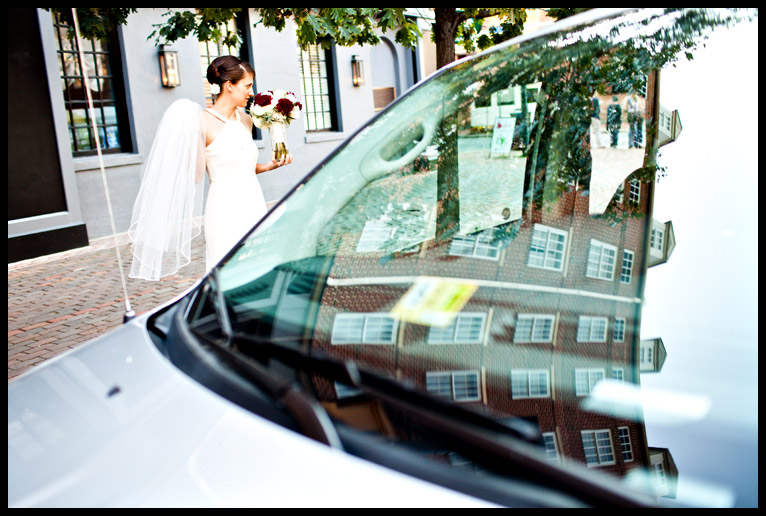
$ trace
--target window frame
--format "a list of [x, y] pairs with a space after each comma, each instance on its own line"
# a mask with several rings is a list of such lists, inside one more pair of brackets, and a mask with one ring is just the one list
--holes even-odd
[[[601, 316], [592, 316], [582, 315], [579, 316], [576, 341], [579, 343], [584, 342], [597, 342], [601, 343], [606, 342], [608, 331], [608, 318]], [[600, 338], [594, 338], [594, 322], [604, 322], [603, 333], [603, 337]], [[588, 336], [583, 335], [585, 326], [585, 322], [587, 325]]]
[[620, 277], [620, 283], [625, 284], [631, 284], [632, 280], [632, 276], [633, 266], [635, 262], [635, 253], [632, 251], [627, 249], [623, 249], [623, 254], [621, 266]]
[[[481, 401], [481, 378], [478, 370], [458, 370], [454, 371], [426, 371], [426, 390], [431, 395], [459, 403]], [[475, 377], [476, 393], [475, 397], [457, 397], [456, 380], [461, 375], [466, 379], [468, 376]], [[441, 384], [444, 378], [448, 378], [450, 386], [450, 394], [447, 396], [441, 393], [428, 388], [429, 379], [440, 379], [439, 381]]]
[[[456, 256], [474, 258], [485, 260], [498, 261], [500, 256], [500, 242], [492, 243], [493, 230], [492, 228], [470, 235], [456, 234], [452, 239], [448, 253], [451, 256]], [[470, 250], [470, 252], [458, 252], [463, 249]], [[480, 251], [486, 252], [488, 254], [481, 254]]]
[[630, 437], [630, 431], [629, 427], [625, 426], [619, 426], [618, 429], [618, 440], [620, 447], [621, 455], [624, 462], [633, 462], [635, 458], [632, 448], [632, 443]]
[[616, 317], [614, 322], [613, 329], [613, 342], [625, 342], [626, 321], [626, 317]]
[[628, 201], [631, 204], [638, 205], [640, 204], [641, 182], [637, 179], [633, 179], [629, 182]]
[[[613, 281], [616, 265], [617, 247], [612, 245], [595, 239], [591, 239], [586, 264], [586, 277], [606, 281]], [[605, 250], [612, 251], [612, 261], [611, 266], [608, 262], [608, 256], [604, 252]], [[608, 277], [602, 274], [608, 270]], [[597, 256], [593, 255], [597, 252]], [[595, 256], [596, 260], [592, 260]]]
[[[331, 335], [331, 345], [353, 345], [360, 344], [383, 345], [394, 345], [397, 343], [398, 327], [398, 318], [392, 316], [386, 312], [371, 312], [369, 313], [337, 313], [333, 321], [333, 327]], [[387, 320], [391, 321], [391, 328], [390, 329], [391, 339], [387, 341], [367, 334], [368, 332], [370, 323], [379, 320]], [[339, 321], [343, 324], [360, 319], [362, 326], [358, 336], [356, 333], [349, 336], [340, 336], [336, 333], [339, 331]]]
[[[511, 389], [512, 399], [546, 399], [551, 397], [550, 371], [546, 369], [511, 369]], [[543, 374], [544, 376], [545, 394], [532, 394], [532, 374], [538, 375]], [[514, 377], [518, 377], [522, 375], [526, 375], [525, 387], [526, 393], [517, 392], [514, 388], [515, 384]]]
[[[597, 429], [593, 430], [581, 430], [581, 438], [585, 455], [586, 463], [587, 467], [601, 467], [616, 464], [616, 458], [610, 429]], [[595, 452], [596, 461], [589, 461], [588, 447], [586, 444], [586, 435], [593, 439], [593, 449]], [[604, 446], [599, 446], [599, 438], [603, 445], [605, 437], [608, 441], [609, 445], [608, 456]], [[611, 455], [611, 460], [607, 459]]]
[[[440, 345], [461, 344], [479, 344], [483, 343], [486, 330], [487, 313], [481, 312], [462, 312], [457, 314], [453, 322], [449, 326], [442, 328], [430, 326], [427, 340], [428, 344]], [[470, 320], [475, 320], [480, 319], [478, 337], [474, 339], [467, 338], [458, 340], [460, 322]], [[452, 336], [450, 339], [444, 338], [438, 334], [451, 330]], [[469, 324], [473, 325], [473, 322], [464, 322], [464, 324]], [[436, 328], [437, 334], [434, 333], [434, 328]]]
[[[308, 45], [306, 51], [297, 46], [299, 67], [298, 72], [302, 99], [305, 128], [307, 134], [311, 133], [342, 132], [341, 100], [339, 94], [336, 50], [334, 45], [328, 49], [322, 49], [319, 44]], [[320, 94], [307, 95], [306, 90], [307, 80], [303, 70], [312, 69], [312, 62], [316, 62], [320, 73], [317, 77], [311, 73], [308, 77], [308, 84], [312, 84], [312, 93], [315, 80], [319, 81]], [[313, 99], [324, 96], [323, 87], [326, 87], [327, 110], [316, 111], [316, 104]], [[316, 124], [318, 113], [329, 113], [329, 125], [323, 117], [321, 127]], [[316, 49], [317, 56], [316, 60], [311, 58], [311, 49]], [[322, 62], [324, 63], [325, 76], [321, 76]], [[304, 51], [309, 53], [309, 59], [304, 59]], [[323, 106], [323, 101], [319, 104]]]
[[[605, 379], [606, 377], [604, 368], [575, 368], [575, 395], [578, 397], [586, 396], [590, 394], [595, 386], [598, 382]], [[585, 378], [578, 382], [578, 375], [582, 375], [585, 374]], [[583, 386], [584, 388], [583, 381], [587, 382], [587, 386], [584, 390], [579, 387]]]
[[[553, 314], [535, 314], [519, 313], [518, 312], [514, 329], [514, 343], [550, 343], [553, 341], [553, 337], [556, 321], [556, 316]], [[540, 321], [550, 321], [550, 326], [549, 335], [543, 338], [534, 339], [536, 327]], [[522, 319], [525, 321], [531, 320], [531, 324], [529, 328], [529, 337], [519, 334], [519, 324]]]
[[[95, 39], [85, 40], [90, 48], [82, 50], [86, 59], [92, 60], [94, 73], [89, 73], [89, 81], [96, 81], [99, 96], [93, 95], [93, 104], [97, 118], [100, 114], [101, 122], [96, 122], [102, 154], [133, 153], [133, 143], [122, 57], [121, 30], [115, 27], [106, 41], [100, 41]], [[52, 18], [56, 57], [60, 79], [64, 85], [62, 92], [70, 148], [73, 158], [90, 157], [98, 154], [93, 133], [90, 108], [83, 88], [83, 100], [72, 100], [67, 79], [79, 80], [82, 85], [83, 70], [77, 40], [66, 38], [66, 32], [70, 27], [55, 12]], [[87, 148], [79, 149], [78, 141], [85, 141], [77, 137], [78, 131], [87, 131]], [[117, 145], [109, 148], [109, 136], [110, 128], [117, 128]], [[65, 58], [68, 54], [74, 61], [74, 73], [68, 76]], [[85, 115], [85, 123], [75, 123], [75, 112], [83, 111]], [[111, 84], [111, 97], [104, 99], [103, 94], [107, 84]], [[114, 109], [114, 123], [108, 122], [107, 109]], [[104, 75], [99, 73], [104, 61], [108, 70]], [[68, 48], [62, 44], [68, 42]]]
[[[540, 224], [535, 224], [533, 228], [529, 249], [527, 262], [527, 266], [540, 269], [562, 272], [566, 261], [567, 249], [568, 232], [560, 229], [547, 226]], [[550, 254], [555, 254], [557, 251], [551, 249], [551, 235], [556, 235], [563, 236], [563, 241], [560, 243], [561, 247], [560, 251], [561, 255], [560, 259], [551, 258]], [[545, 232], [545, 245], [541, 254], [538, 250], [533, 256], [533, 249], [535, 246], [535, 234]], [[542, 253], [542, 263], [532, 263], [534, 258], [536, 262], [540, 257]], [[549, 265], [549, 260], [554, 262], [558, 261], [558, 266], [553, 265]], [[560, 242], [553, 242], [554, 246]], [[537, 248], [541, 247], [538, 241]]]

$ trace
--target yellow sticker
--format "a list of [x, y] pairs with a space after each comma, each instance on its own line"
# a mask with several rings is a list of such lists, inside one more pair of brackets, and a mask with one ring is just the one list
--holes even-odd
[[474, 284], [464, 280], [436, 277], [419, 277], [394, 307], [390, 313], [403, 321], [424, 325], [444, 327], [450, 325], [478, 287]]

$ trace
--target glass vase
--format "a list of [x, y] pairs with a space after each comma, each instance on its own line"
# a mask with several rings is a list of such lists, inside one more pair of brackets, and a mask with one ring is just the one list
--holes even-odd
[[273, 122], [269, 127], [274, 159], [278, 161], [287, 156], [289, 152], [287, 145], [286, 134], [287, 124], [279, 122]]

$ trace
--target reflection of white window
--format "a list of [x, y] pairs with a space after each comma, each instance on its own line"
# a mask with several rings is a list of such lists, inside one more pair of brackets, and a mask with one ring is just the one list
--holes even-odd
[[368, 220], [365, 224], [356, 249], [357, 252], [373, 252], [381, 250], [386, 242], [393, 236], [394, 229], [384, 221], [380, 220]]
[[614, 272], [617, 248], [613, 246], [593, 239], [592, 238], [589, 251], [586, 276], [593, 278], [608, 280], [612, 281]]
[[667, 488], [667, 480], [665, 472], [663, 463], [659, 462], [658, 463], [652, 464], [654, 471], [656, 482], [656, 486], [659, 491], [663, 490]]
[[514, 342], [551, 342], [555, 317], [554, 315], [534, 314], [518, 314], [517, 319], [514, 337]]
[[612, 379], [616, 380], [621, 382], [624, 381], [624, 369], [621, 367], [613, 367], [612, 370]]
[[443, 328], [431, 326], [429, 332], [428, 343], [437, 344], [445, 343], [452, 344], [468, 343], [471, 344], [483, 342], [484, 326], [486, 319], [486, 314], [482, 313], [459, 313], [451, 325]]
[[645, 345], [642, 343], [640, 350], [641, 355], [640, 360], [642, 364], [649, 365], [653, 365], [653, 347], [649, 344]]
[[607, 318], [605, 317], [580, 316], [579, 321], [577, 335], [577, 342], [606, 342], [607, 322]]
[[499, 260], [500, 243], [492, 243], [492, 228], [473, 235], [455, 235], [452, 241], [449, 252], [450, 255], [465, 256], [484, 259], [495, 260]]
[[651, 233], [651, 238], [650, 247], [662, 251], [663, 249], [664, 229], [660, 228], [652, 228]]
[[545, 370], [511, 370], [512, 399], [531, 398], [546, 398], [550, 396], [550, 391], [549, 387], [550, 381], [550, 376], [549, 371]]
[[630, 186], [628, 199], [630, 203], [639, 204], [640, 200], [640, 193], [641, 185], [640, 180], [634, 179], [630, 181]]
[[462, 402], [480, 400], [479, 387], [479, 375], [478, 371], [449, 371], [447, 372], [426, 372], [426, 387], [428, 393], [440, 397], [453, 401]]
[[620, 446], [622, 457], [625, 462], [629, 462], [633, 461], [633, 455], [629, 429], [628, 427], [618, 427], [618, 433]]
[[532, 240], [530, 246], [529, 256], [527, 265], [531, 267], [541, 268], [561, 271], [563, 267], [563, 263], [566, 243], [567, 233], [563, 231], [538, 224], [536, 224], [533, 231]]
[[623, 250], [623, 255], [620, 278], [620, 283], [631, 284], [632, 271], [634, 259], [634, 252], [627, 250]]
[[599, 381], [603, 380], [605, 376], [605, 372], [603, 368], [584, 368], [575, 370], [575, 392], [576, 396], [584, 396], [588, 395]]
[[614, 323], [613, 340], [616, 342], [623, 342], [624, 340], [625, 334], [626, 318], [616, 318]]
[[586, 459], [586, 463], [589, 467], [610, 464], [614, 464], [615, 460], [613, 451], [610, 431], [607, 429], [594, 430], [581, 431], [582, 441]]
[[331, 344], [394, 344], [396, 339], [396, 333], [398, 325], [397, 320], [386, 313], [351, 313], [347, 314], [337, 314], [334, 321]]
[[549, 460], [554, 461], [558, 461], [558, 448], [554, 432], [542, 433], [543, 441], [544, 439], [546, 458]]

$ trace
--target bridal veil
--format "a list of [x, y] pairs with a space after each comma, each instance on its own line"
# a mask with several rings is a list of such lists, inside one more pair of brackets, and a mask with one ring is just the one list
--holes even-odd
[[201, 215], [202, 195], [195, 195], [196, 185], [205, 175], [205, 124], [201, 106], [188, 99], [180, 99], [171, 104], [164, 113], [157, 130], [144, 170], [139, 192], [134, 205], [129, 235], [133, 243], [133, 258], [129, 277], [155, 281], [172, 274], [191, 262], [191, 241], [202, 232], [200, 225], [194, 218], [195, 212]]

